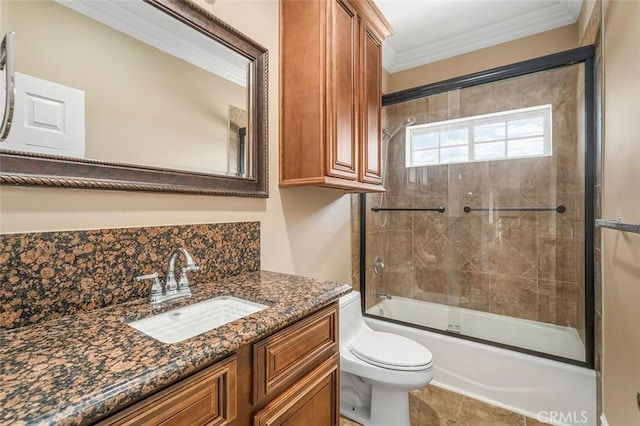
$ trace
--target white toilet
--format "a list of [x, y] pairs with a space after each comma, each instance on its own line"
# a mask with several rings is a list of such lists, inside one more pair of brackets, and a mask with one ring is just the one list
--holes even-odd
[[360, 292], [353, 291], [340, 299], [340, 370], [340, 411], [342, 415], [366, 426], [410, 426], [409, 399], [408, 392], [425, 386], [432, 380], [432, 353], [416, 342], [407, 338], [389, 333], [372, 331], [365, 323], [362, 314]]

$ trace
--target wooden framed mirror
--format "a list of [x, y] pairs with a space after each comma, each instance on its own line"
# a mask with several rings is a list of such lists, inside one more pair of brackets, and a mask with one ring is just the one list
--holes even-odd
[[[15, 32], [16, 101], [12, 127], [7, 140], [0, 143], [0, 184], [168, 192], [268, 198], [268, 85], [268, 51], [191, 0], [152, 0], [87, 2], [80, 0], [44, 0], [35, 2], [3, 2], [7, 29]], [[74, 132], [80, 141], [67, 144], [57, 139]], [[57, 99], [57, 89], [71, 95]], [[43, 92], [34, 91], [40, 84]]]

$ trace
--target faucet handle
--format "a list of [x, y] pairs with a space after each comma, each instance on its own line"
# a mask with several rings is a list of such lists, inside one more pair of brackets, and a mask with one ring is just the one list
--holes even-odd
[[188, 265], [182, 268], [182, 273], [187, 272], [194, 271], [198, 271], [200, 270], [200, 266], [194, 264], [192, 265]]
[[178, 281], [177, 290], [180, 291], [184, 291], [189, 290], [189, 283], [187, 275], [187, 272], [195, 271], [199, 271], [200, 267], [194, 264], [191, 264], [181, 268], [182, 271]]
[[149, 299], [150, 303], [154, 304], [158, 302], [160, 298], [163, 294], [163, 290], [161, 282], [160, 282], [158, 273], [156, 272], [147, 275], [143, 275], [136, 277], [136, 281], [154, 280], [149, 292]]

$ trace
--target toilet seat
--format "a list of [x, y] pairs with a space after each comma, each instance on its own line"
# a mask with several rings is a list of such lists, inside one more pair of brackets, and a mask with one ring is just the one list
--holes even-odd
[[402, 371], [413, 371], [424, 370], [430, 368], [432, 363], [432, 355], [430, 351], [414, 341], [401, 336], [383, 332], [368, 332], [360, 335], [351, 342], [350, 346], [350, 350], [352, 354], [364, 362], [383, 368]]

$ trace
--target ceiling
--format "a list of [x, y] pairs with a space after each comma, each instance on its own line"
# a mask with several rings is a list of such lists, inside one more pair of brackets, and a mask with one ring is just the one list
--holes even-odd
[[387, 39], [383, 45], [383, 66], [388, 72], [393, 73], [487, 47], [568, 25], [576, 22], [582, 5], [582, 0], [374, 0], [395, 30], [395, 34]]

